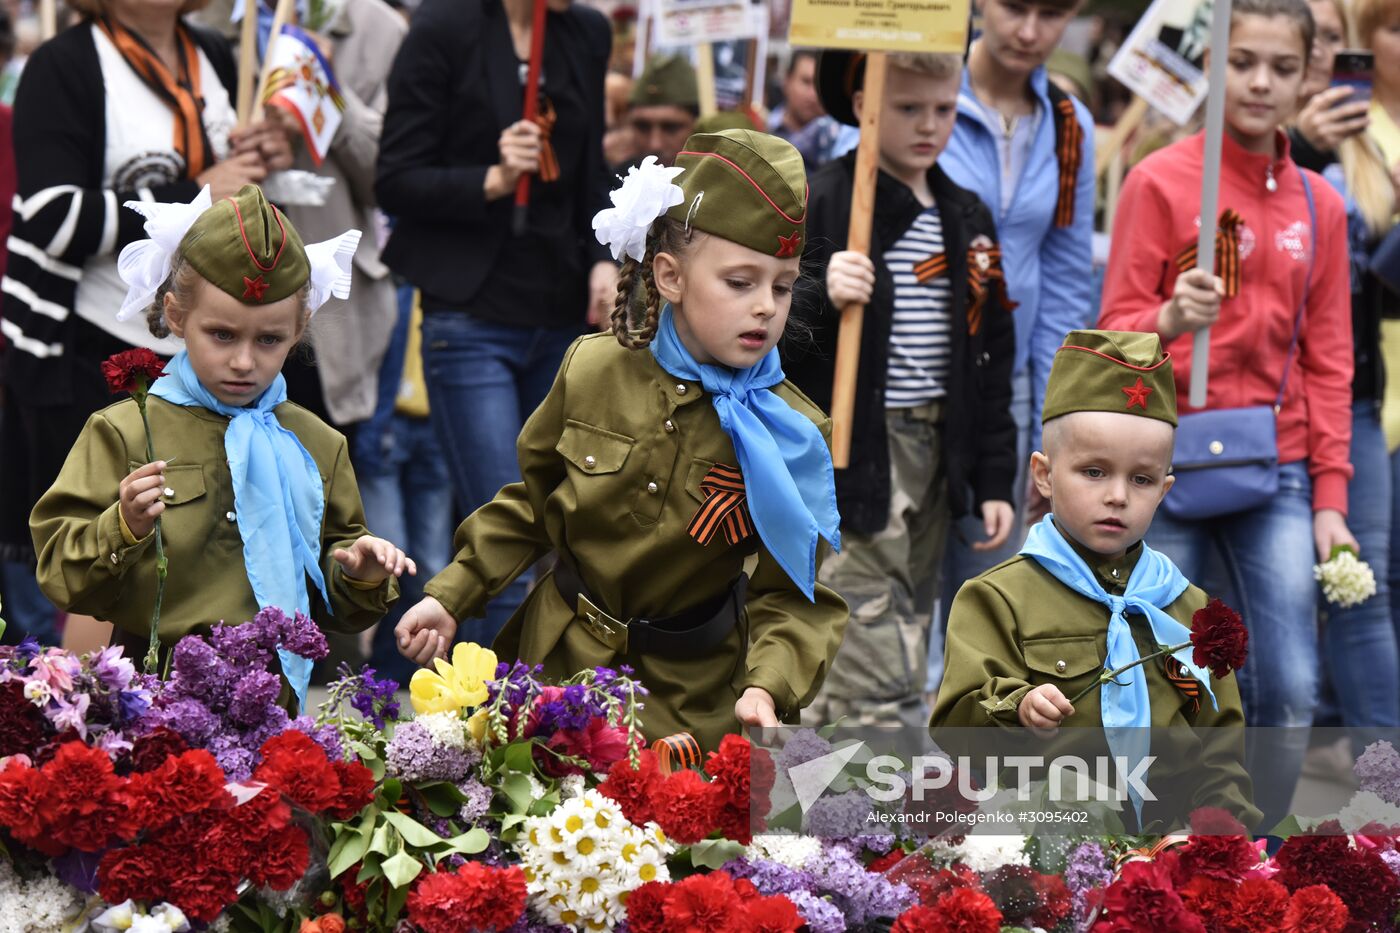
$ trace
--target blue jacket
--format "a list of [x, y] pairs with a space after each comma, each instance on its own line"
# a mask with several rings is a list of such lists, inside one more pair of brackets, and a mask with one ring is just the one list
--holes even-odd
[[1075, 99], [1075, 109], [1084, 130], [1083, 155], [1078, 176], [1073, 224], [1059, 229], [1052, 224], [1058, 193], [1059, 166], [1055, 151], [1055, 130], [1044, 67], [1031, 75], [1031, 87], [1039, 103], [1035, 139], [1008, 210], [1002, 211], [1000, 158], [997, 147], [999, 128], [986, 122], [971, 90], [966, 68], [963, 73], [956, 128], [938, 163], [957, 184], [974, 192], [993, 211], [1009, 294], [1018, 305], [1014, 313], [1016, 347], [1013, 371], [1018, 374], [1028, 371], [1032, 395], [1032, 450], [1039, 447], [1040, 419], [1046, 384], [1054, 355], [1068, 331], [1093, 325], [1091, 244], [1095, 195], [1094, 128], [1088, 109]]

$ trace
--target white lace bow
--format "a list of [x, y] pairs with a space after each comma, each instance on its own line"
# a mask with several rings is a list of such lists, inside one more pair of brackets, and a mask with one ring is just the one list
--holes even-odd
[[614, 260], [621, 261], [624, 254], [639, 262], [644, 259], [646, 248], [646, 240], [652, 224], [661, 215], [684, 200], [684, 191], [672, 180], [685, 171], [683, 167], [662, 167], [655, 156], [648, 156], [641, 165], [631, 167], [621, 186], [609, 194], [614, 207], [597, 212], [592, 222], [598, 241], [609, 248]]

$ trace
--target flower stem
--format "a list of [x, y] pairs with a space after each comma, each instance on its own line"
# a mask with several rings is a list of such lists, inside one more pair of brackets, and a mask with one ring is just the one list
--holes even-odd
[[1177, 645], [1161, 647], [1156, 651], [1144, 656], [1133, 662], [1113, 670], [1103, 671], [1096, 680], [1069, 700], [1070, 704], [1074, 705], [1093, 690], [1107, 683], [1116, 679], [1118, 675], [1162, 656], [1167, 655], [1191, 646], [1192, 642], [1188, 641]]
[[[155, 518], [154, 526], [157, 580], [156, 591], [151, 624], [148, 651], [144, 661], [144, 667], [147, 674], [156, 674], [159, 663], [159, 619], [168, 567], [168, 562], [164, 552], [161, 516]], [[154, 462], [153, 441], [146, 403], [147, 397], [145, 379], [139, 379], [137, 389], [133, 393], [141, 415], [145, 432], [147, 463]]]

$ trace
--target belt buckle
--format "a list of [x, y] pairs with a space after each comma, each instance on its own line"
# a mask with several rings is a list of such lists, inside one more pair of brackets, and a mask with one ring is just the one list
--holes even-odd
[[610, 645], [620, 638], [625, 641], [627, 633], [627, 625], [613, 617], [590, 601], [586, 595], [580, 593], [578, 597], [577, 613], [587, 629], [597, 638]]

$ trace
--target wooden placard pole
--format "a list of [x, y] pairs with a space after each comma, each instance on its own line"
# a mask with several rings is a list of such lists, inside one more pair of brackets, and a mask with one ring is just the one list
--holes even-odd
[[[533, 122], [538, 114], [539, 92], [546, 25], [546, 0], [534, 0], [533, 11], [530, 58], [528, 66], [523, 105], [523, 121]], [[524, 173], [518, 180], [515, 194], [512, 221], [512, 231], [515, 236], [523, 236], [527, 227], [531, 180], [532, 174]]]
[[[1212, 21], [1204, 145], [1202, 190], [1197, 266], [1213, 276], [1215, 265], [1215, 242], [1219, 201], [1220, 165], [1224, 127], [1223, 122], [1226, 70], [1232, 2], [1228, 0], [1214, 0]], [[1207, 401], [1210, 343], [1210, 328], [1203, 328], [1194, 334], [1188, 402], [1192, 408], [1203, 408]]]
[[[863, 86], [864, 105], [862, 109], [847, 245], [846, 249], [869, 254], [879, 155], [879, 126], [887, 64], [885, 52], [871, 52], [867, 59]], [[832, 400], [833, 437], [833, 466], [843, 469], [849, 465], [851, 436], [864, 309], [863, 304], [852, 304], [842, 309], [838, 332]]]
[[[290, 21], [294, 21], [295, 13], [295, 0], [278, 0], [275, 10], [254, 99], [252, 101], [250, 123], [259, 123], [265, 114], [263, 101], [270, 78], [271, 65], [274, 60], [274, 51], [279, 41], [282, 27]], [[247, 6], [255, 7], [255, 0], [246, 0]]]
[[57, 31], [57, 17], [56, 0], [40, 0], [38, 9], [39, 17], [40, 41], [44, 42], [54, 37]]
[[697, 64], [696, 69], [700, 112], [701, 116], [710, 116], [718, 111], [716, 94], [713, 45], [709, 42], [701, 42], [696, 45]]
[[244, 14], [241, 22], [237, 90], [237, 124], [241, 129], [249, 124], [253, 108], [254, 83], [257, 79], [257, 26], [260, 0], [244, 0]]
[[1149, 106], [1144, 98], [1135, 96], [1133, 100], [1120, 116], [1116, 124], [1106, 132], [1096, 147], [1096, 155], [1095, 159], [1096, 177], [1102, 176], [1107, 169], [1115, 154], [1120, 152], [1130, 136], [1143, 122], [1148, 112]]

